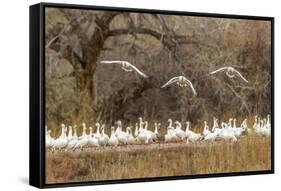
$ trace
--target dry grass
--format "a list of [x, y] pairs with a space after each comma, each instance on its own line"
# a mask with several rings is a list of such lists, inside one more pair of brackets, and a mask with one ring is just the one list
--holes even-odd
[[50, 184], [55, 183], [86, 181], [104, 180], [152, 177], [183, 175], [202, 174], [228, 172], [271, 170], [271, 143], [270, 138], [253, 136], [245, 136], [237, 143], [226, 143], [222, 142], [210, 143], [199, 143], [186, 145], [182, 143], [158, 144], [139, 146], [141, 145], [123, 147], [119, 147], [114, 149], [109, 148], [96, 150], [91, 149], [80, 152], [57, 152], [55, 153], [47, 152], [46, 157], [46, 182]]

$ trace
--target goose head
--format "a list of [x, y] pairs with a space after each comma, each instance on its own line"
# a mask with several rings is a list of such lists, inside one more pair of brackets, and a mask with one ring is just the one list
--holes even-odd
[[49, 135], [51, 135], [51, 130], [48, 130], [47, 133]]
[[103, 136], [105, 133], [105, 126], [104, 123], [101, 127], [101, 130]]
[[180, 84], [184, 84], [186, 78], [183, 76], [179, 76], [178, 80]]
[[176, 127], [177, 128], [179, 128], [180, 129], [182, 125], [181, 124], [179, 121], [175, 121]]
[[117, 123], [117, 128], [121, 130], [122, 130], [122, 124], [121, 120], [118, 120]]
[[209, 128], [207, 122], [208, 121], [204, 121], [204, 129], [208, 130]]
[[111, 128], [111, 136], [115, 135], [114, 134], [115, 128], [113, 125]]
[[132, 135], [132, 131], [131, 127], [128, 127], [128, 131], [129, 135]]
[[234, 69], [233, 67], [228, 67], [227, 72], [226, 70], [226, 74], [229, 78], [233, 78], [235, 76]]
[[96, 129], [97, 133], [99, 133], [100, 127], [100, 123], [97, 122], [95, 125], [96, 125], [97, 131]]
[[130, 129], [129, 125], [126, 129], [126, 133], [129, 134], [130, 130]]
[[256, 124], [257, 124], [258, 118], [258, 116], [256, 114], [254, 119], [255, 123]]
[[124, 71], [128, 72], [132, 72], [133, 70], [128, 62], [124, 61], [121, 62], [121, 67]]
[[169, 127], [173, 126], [172, 125], [172, 123], [173, 123], [171, 118], [168, 119]]
[[267, 122], [269, 125], [270, 121], [270, 114], [268, 114], [267, 117]]
[[62, 123], [61, 126], [62, 129], [64, 130], [66, 126]]

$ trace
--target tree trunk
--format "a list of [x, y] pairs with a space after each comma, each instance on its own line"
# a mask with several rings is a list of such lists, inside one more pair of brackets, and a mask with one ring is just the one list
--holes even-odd
[[96, 68], [96, 63], [101, 51], [105, 41], [108, 36], [109, 27], [110, 23], [112, 20], [118, 13], [114, 12], [109, 12], [111, 13], [104, 13], [99, 19], [95, 19], [98, 26], [95, 30], [94, 33], [90, 39], [90, 40], [86, 39], [82, 40], [83, 61], [84, 59], [85, 61], [85, 65], [83, 65], [83, 73], [79, 80], [81, 82], [78, 88], [78, 90], [82, 93], [85, 98], [85, 101], [88, 100], [90, 105], [92, 104], [93, 100], [93, 79]]

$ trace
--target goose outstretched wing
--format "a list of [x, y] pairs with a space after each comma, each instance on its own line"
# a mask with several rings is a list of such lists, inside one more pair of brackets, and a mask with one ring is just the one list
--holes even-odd
[[211, 75], [221, 71], [224, 70], [228, 69], [230, 67], [223, 67], [221, 68], [220, 68], [216, 70], [209, 73]]
[[243, 80], [248, 83], [248, 80], [245, 79], [240, 72], [234, 69], [234, 72]]
[[166, 83], [162, 86], [160, 87], [163, 88], [164, 88], [169, 85], [177, 81], [178, 81], [178, 77], [174, 77], [172, 78]]
[[194, 87], [193, 88], [193, 84], [191, 83], [192, 82], [186, 79], [187, 84], [189, 85], [192, 90], [194, 95], [197, 96], [197, 93]]
[[148, 76], [144, 73], [140, 71], [137, 67], [128, 62], [126, 63], [140, 75], [145, 78], [148, 78]]
[[98, 63], [103, 64], [122, 64], [123, 61], [107, 61], [103, 60], [105, 61], [101, 61]]

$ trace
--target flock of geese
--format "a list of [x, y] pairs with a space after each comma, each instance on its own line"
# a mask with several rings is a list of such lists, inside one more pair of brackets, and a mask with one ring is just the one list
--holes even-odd
[[[120, 68], [126, 72], [132, 72], [134, 71], [139, 75], [144, 78], [148, 78], [148, 75], [147, 75], [135, 66], [127, 61], [101, 61], [97, 63], [100, 64], [118, 64], [122, 67]], [[164, 85], [161, 86], [161, 88], [164, 88], [172, 84], [175, 84], [180, 87], [190, 87], [195, 97], [196, 95], [197, 97], [197, 93], [191, 81], [189, 80], [184, 76], [176, 76], [167, 81]], [[248, 83], [248, 80], [238, 71], [232, 67], [222, 67], [218, 69], [209, 73], [209, 75], [213, 75], [219, 72], [225, 72], [226, 76], [230, 78], [232, 78], [237, 77], [241, 79], [245, 82]]]
[[[131, 126], [128, 126], [123, 132], [122, 123], [120, 120], [116, 122], [117, 127], [112, 126], [110, 136], [105, 133], [105, 124], [96, 123], [96, 132], [94, 133], [92, 127], [89, 127], [89, 133], [87, 133], [87, 128], [85, 123], [82, 123], [82, 135], [78, 136], [77, 133], [77, 126], [67, 126], [61, 123], [61, 135], [57, 138], [53, 138], [51, 135], [51, 131], [46, 127], [46, 149], [53, 151], [57, 150], [66, 151], [70, 150], [74, 151], [77, 149], [83, 150], [84, 148], [95, 147], [103, 147], [108, 146], [115, 147], [119, 145], [147, 144], [156, 143], [156, 142], [160, 143], [161, 136], [159, 132], [161, 124], [159, 123], [154, 123], [154, 131], [148, 129], [148, 121], [144, 121], [140, 116], [139, 122], [135, 124], [134, 133]], [[161, 138], [165, 143], [172, 142], [182, 142], [188, 144], [198, 142], [212, 142], [220, 140], [235, 142], [244, 134], [256, 134], [262, 136], [271, 136], [271, 130], [270, 115], [267, 115], [267, 118], [262, 119], [255, 115], [255, 121], [252, 128], [248, 128], [247, 119], [243, 120], [239, 127], [236, 126], [236, 119], [230, 118], [228, 122], [221, 122], [220, 126], [217, 118], [213, 118], [213, 127], [210, 129], [206, 120], [204, 124], [202, 133], [196, 133], [191, 130], [190, 123], [188, 120], [184, 131], [182, 125], [179, 121], [172, 122], [172, 119], [168, 119], [168, 125], [166, 128], [166, 134]]]

